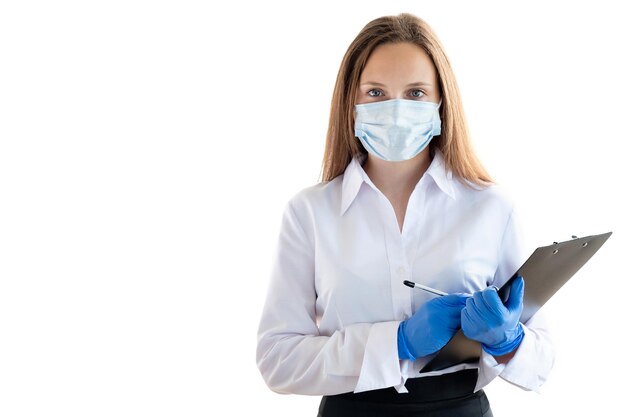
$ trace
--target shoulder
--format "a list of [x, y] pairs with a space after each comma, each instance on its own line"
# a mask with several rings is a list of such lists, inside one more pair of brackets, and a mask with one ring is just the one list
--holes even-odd
[[287, 201], [287, 208], [293, 210], [296, 214], [307, 215], [311, 215], [321, 210], [331, 210], [340, 206], [343, 174], [330, 181], [324, 181], [302, 188], [293, 194]]
[[493, 215], [499, 215], [508, 218], [515, 209], [515, 200], [509, 189], [502, 185], [498, 184], [490, 184], [484, 187], [478, 187], [474, 185], [468, 186], [457, 179], [455, 182], [455, 192], [459, 203], [467, 206], [476, 208], [487, 212]]

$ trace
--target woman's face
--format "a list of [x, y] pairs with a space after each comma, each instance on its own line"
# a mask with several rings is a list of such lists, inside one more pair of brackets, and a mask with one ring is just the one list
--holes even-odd
[[406, 99], [438, 103], [440, 99], [439, 87], [436, 69], [432, 61], [423, 48], [413, 44], [404, 42], [383, 44], [376, 47], [370, 56], [361, 75], [360, 83], [356, 103], [358, 104], [395, 99]]

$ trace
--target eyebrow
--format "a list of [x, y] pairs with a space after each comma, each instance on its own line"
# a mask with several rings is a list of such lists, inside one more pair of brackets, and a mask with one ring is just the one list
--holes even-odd
[[[369, 85], [385, 87], [386, 86], [382, 83], [377, 82], [373, 81], [369, 81], [361, 83], [361, 85]], [[408, 86], [432, 86], [431, 84], [424, 82], [415, 82], [407, 85]]]

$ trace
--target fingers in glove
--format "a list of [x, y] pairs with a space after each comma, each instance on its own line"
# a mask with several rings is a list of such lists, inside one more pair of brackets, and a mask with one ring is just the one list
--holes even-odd
[[479, 313], [477, 310], [475, 302], [473, 298], [468, 298], [466, 306], [461, 313], [462, 327], [466, 327], [469, 325], [475, 328], [482, 327], [481, 322], [482, 324], [482, 320]]
[[504, 317], [508, 311], [502, 302], [495, 288], [491, 287], [480, 292], [481, 307], [486, 309], [495, 317]]
[[524, 288], [524, 281], [522, 276], [518, 276], [513, 282], [511, 286], [511, 290], [509, 298], [507, 301], [506, 306], [509, 311], [515, 311], [520, 310], [523, 304]]

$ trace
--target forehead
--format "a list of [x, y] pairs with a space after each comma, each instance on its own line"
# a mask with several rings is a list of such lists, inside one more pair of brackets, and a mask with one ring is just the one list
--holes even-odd
[[407, 79], [407, 82], [426, 81], [435, 81], [436, 77], [436, 69], [432, 60], [423, 48], [417, 45], [410, 43], [403, 42], [401, 43], [389, 43], [380, 45], [375, 48], [368, 59], [361, 75], [361, 81], [374, 81], [383, 82], [383, 79]]

